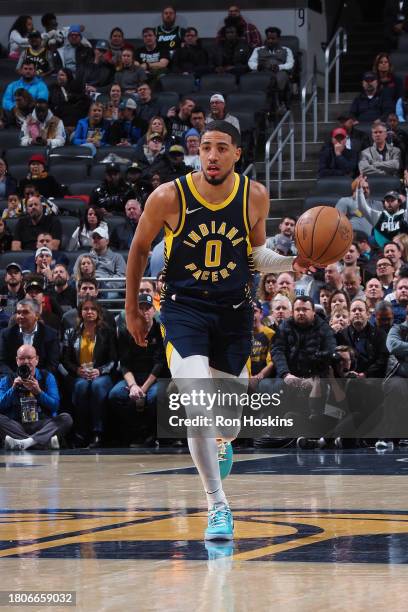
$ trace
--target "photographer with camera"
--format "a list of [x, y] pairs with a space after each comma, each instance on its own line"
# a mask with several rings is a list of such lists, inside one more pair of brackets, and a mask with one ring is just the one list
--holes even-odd
[[59, 393], [55, 377], [49, 372], [38, 368], [39, 358], [34, 347], [24, 343], [17, 351], [17, 376], [7, 375], [0, 379], [0, 435], [4, 440], [4, 447], [9, 450], [25, 450], [35, 445], [48, 446], [54, 449], [59, 449], [58, 434], [65, 434], [72, 425], [72, 417], [66, 413], [57, 414], [60, 402]]

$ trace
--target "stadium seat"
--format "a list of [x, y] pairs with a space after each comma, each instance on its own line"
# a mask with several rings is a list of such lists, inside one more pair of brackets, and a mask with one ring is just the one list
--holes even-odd
[[20, 131], [17, 129], [8, 128], [0, 131], [0, 151], [1, 155], [6, 149], [17, 147], [20, 145]]
[[16, 179], [18, 181], [22, 180], [22, 179], [26, 178], [27, 175], [29, 170], [28, 165], [27, 163], [22, 164], [22, 163], [18, 164], [10, 164], [8, 170], [10, 175]]
[[123, 222], [125, 218], [124, 216], [118, 215], [114, 215], [110, 217], [106, 217], [106, 221], [108, 225], [109, 230], [109, 234], [111, 234], [115, 227], [116, 227], [120, 226]]
[[67, 161], [63, 164], [51, 165], [49, 170], [50, 174], [55, 177], [57, 181], [64, 185], [68, 185], [71, 183], [80, 181], [88, 177], [88, 166], [86, 163], [82, 164]]
[[303, 210], [305, 211], [311, 208], [322, 205], [326, 206], [330, 206], [334, 207], [340, 198], [339, 196], [325, 196], [313, 195], [305, 198], [303, 205]]
[[231, 113], [235, 114], [236, 111], [243, 112], [250, 111], [253, 113], [259, 111], [265, 111], [266, 107], [266, 95], [260, 92], [249, 93], [242, 93], [239, 92], [228, 95], [227, 102], [228, 109]]
[[180, 97], [178, 93], [173, 91], [166, 91], [164, 92], [159, 92], [157, 96], [157, 100], [158, 100], [161, 106], [161, 113], [163, 117], [172, 106], [177, 106], [179, 102]]
[[[101, 181], [105, 178], [106, 164], [102, 164], [100, 163], [93, 165], [90, 169], [90, 178], [94, 179], [95, 180]], [[121, 172], [123, 175], [129, 166], [129, 164], [120, 164]]]
[[209, 112], [210, 100], [211, 95], [210, 92], [194, 92], [191, 97], [194, 101], [196, 105], [203, 109], [205, 113]]
[[1, 212], [7, 208], [8, 204], [7, 199], [0, 199], [0, 212]]
[[77, 198], [55, 198], [54, 201], [62, 215], [67, 214], [72, 217], [81, 217], [87, 209], [87, 205], [83, 199]]
[[52, 163], [53, 163], [60, 159], [63, 160], [77, 161], [81, 162], [85, 159], [91, 163], [93, 159], [93, 156], [89, 148], [81, 146], [71, 145], [60, 147], [56, 147], [49, 152], [49, 157]]
[[253, 112], [233, 112], [234, 116], [236, 116], [239, 121], [241, 133], [248, 131], [254, 130], [256, 127], [255, 117]]
[[108, 146], [110, 147], [102, 147], [97, 151], [94, 159], [96, 163], [101, 162], [111, 154], [117, 155], [119, 157], [124, 159], [128, 159], [130, 162], [136, 159], [136, 152], [134, 147], [114, 147]]
[[236, 78], [234, 75], [226, 73], [221, 75], [215, 74], [209, 74], [203, 75], [200, 81], [200, 91], [203, 92], [220, 93], [226, 95], [237, 90]]
[[164, 92], [178, 92], [178, 94], [183, 95], [191, 93], [195, 87], [195, 80], [193, 75], [171, 74], [167, 74], [162, 77], [160, 81], [161, 87]]
[[24, 261], [29, 257], [33, 255], [33, 250], [23, 250], [21, 251], [10, 251], [0, 254], [0, 268], [5, 269], [9, 263], [17, 263], [22, 266]]
[[399, 191], [401, 184], [399, 177], [387, 176], [368, 176], [368, 182], [370, 190], [370, 194], [372, 198], [378, 199], [382, 199], [387, 191]]
[[326, 177], [318, 179], [316, 185], [316, 195], [338, 196], [340, 197], [345, 196], [350, 196], [352, 192], [351, 187], [351, 178], [347, 177], [334, 177]]
[[69, 263], [68, 264], [70, 269], [72, 269], [78, 257], [86, 253], [89, 253], [90, 249], [86, 251], [82, 250], [66, 251], [64, 251], [64, 254], [67, 258]]
[[47, 157], [47, 148], [38, 146], [20, 146], [7, 149], [5, 155], [6, 160], [9, 165], [20, 164], [24, 163], [27, 167], [29, 158], [34, 154], [40, 154], [45, 156], [43, 157]]
[[299, 39], [297, 36], [289, 35], [284, 35], [286, 36], [281, 36], [280, 41], [281, 46], [286, 46], [290, 48], [295, 56], [299, 53], [300, 49], [300, 44]]
[[75, 229], [79, 226], [79, 220], [77, 217], [65, 216], [59, 216], [58, 218], [61, 224], [62, 230], [61, 249], [64, 250], [68, 247], [69, 242]]
[[90, 195], [93, 189], [98, 186], [101, 182], [92, 179], [89, 179], [73, 183], [68, 185], [69, 191], [71, 195]]
[[6, 222], [7, 227], [12, 235], [14, 235], [15, 230], [17, 223], [19, 219], [17, 218], [11, 218], [13, 219], [8, 219]]
[[252, 93], [256, 91], [264, 92], [268, 86], [270, 81], [270, 76], [268, 73], [258, 72], [250, 72], [252, 73], [247, 73], [241, 76], [239, 86], [239, 91], [243, 93]]
[[408, 71], [408, 58], [406, 52], [396, 51], [397, 52], [392, 52], [390, 55], [390, 60], [393, 66], [394, 70]]

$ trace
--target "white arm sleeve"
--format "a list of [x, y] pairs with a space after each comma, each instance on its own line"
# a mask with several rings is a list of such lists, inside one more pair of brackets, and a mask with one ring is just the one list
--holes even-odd
[[292, 256], [284, 256], [277, 253], [268, 248], [264, 245], [256, 247], [252, 247], [252, 252], [255, 269], [263, 273], [268, 273], [293, 271], [293, 263], [296, 257]]

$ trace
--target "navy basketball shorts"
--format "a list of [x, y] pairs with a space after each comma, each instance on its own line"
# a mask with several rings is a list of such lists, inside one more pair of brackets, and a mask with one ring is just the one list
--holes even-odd
[[170, 355], [173, 347], [183, 359], [194, 355], [200, 355], [208, 357], [210, 367], [234, 376], [239, 376], [246, 365], [249, 369], [252, 339], [253, 309], [247, 299], [236, 305], [228, 305], [184, 295], [175, 294], [166, 298], [162, 304], [160, 318], [162, 325], [163, 338], [166, 350], [166, 356]]

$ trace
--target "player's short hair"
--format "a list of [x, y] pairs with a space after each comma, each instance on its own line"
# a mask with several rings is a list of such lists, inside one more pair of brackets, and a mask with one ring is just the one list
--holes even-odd
[[224, 133], [230, 136], [233, 144], [238, 147], [242, 146], [241, 145], [241, 137], [239, 131], [230, 123], [224, 120], [216, 120], [210, 122], [206, 125], [202, 134], [201, 140], [206, 132], [216, 131]]

